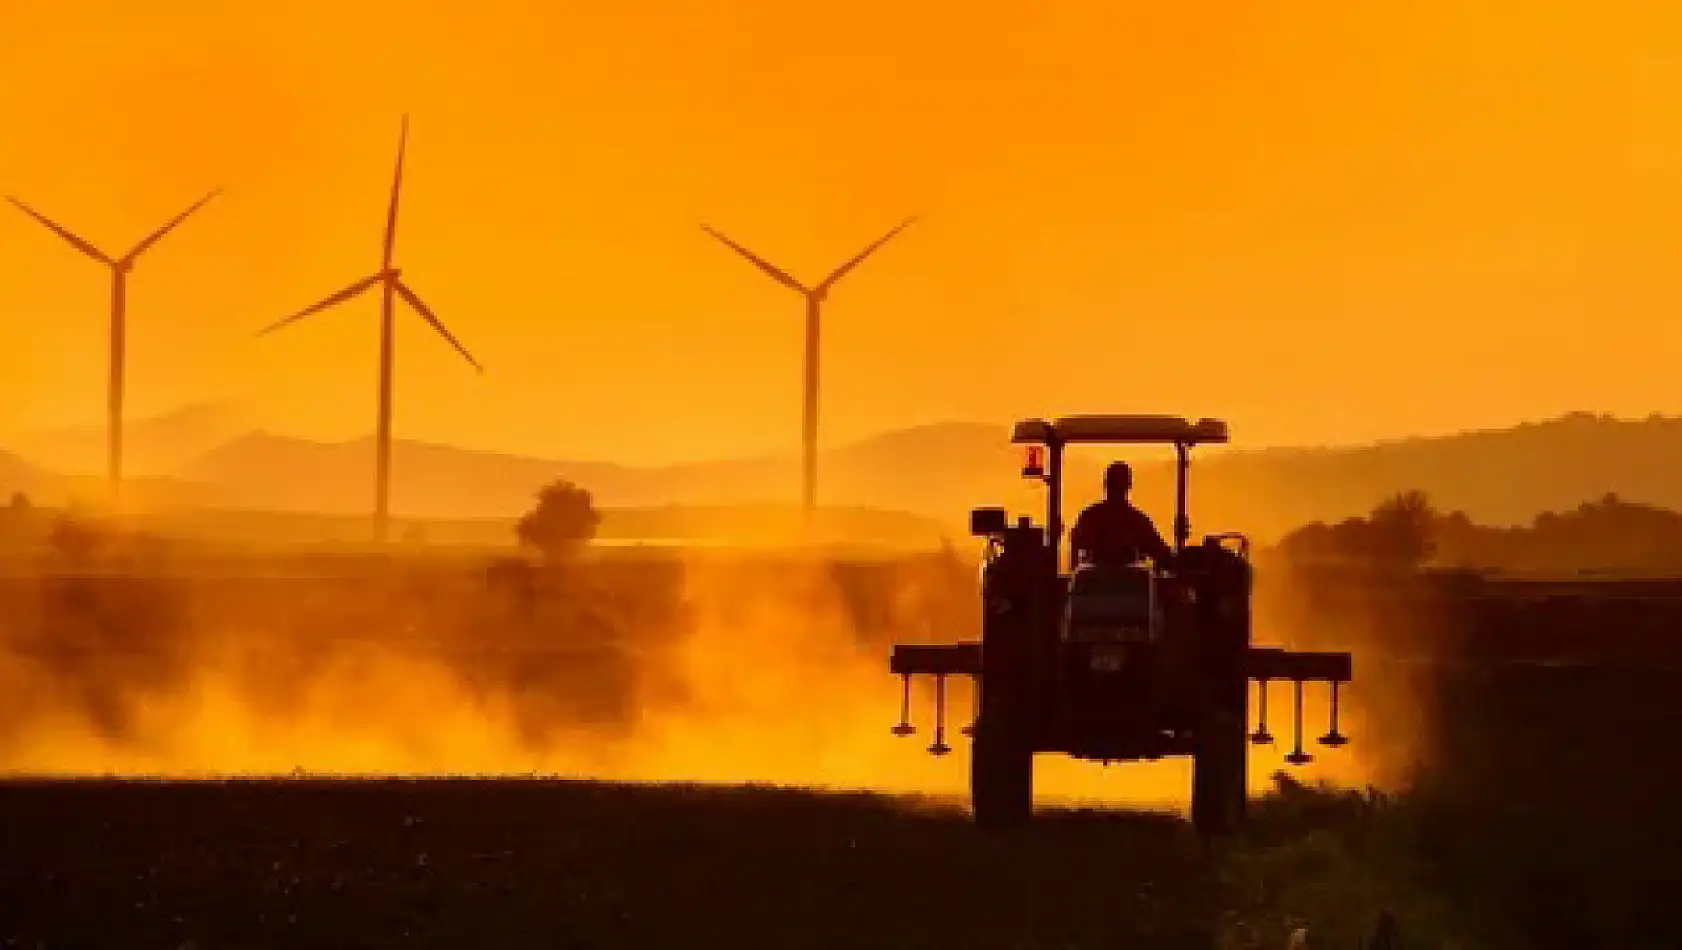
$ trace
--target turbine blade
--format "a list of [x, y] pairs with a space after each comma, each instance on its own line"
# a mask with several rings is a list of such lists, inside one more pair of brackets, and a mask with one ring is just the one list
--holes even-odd
[[219, 194], [222, 190], [217, 187], [141, 241], [122, 258], [122, 263], [130, 263], [164, 236]]
[[390, 269], [394, 254], [400, 192], [401, 187], [408, 125], [408, 118], [406, 114], [402, 117], [399, 144], [393, 182], [391, 190], [382, 253], [382, 261], [384, 269]]
[[399, 279], [395, 284], [395, 288], [401, 297], [418, 313], [471, 365], [480, 373], [484, 373], [484, 368], [468, 351], [464, 346], [448, 329], [432, 310], [409, 288]]
[[108, 265], [115, 263], [112, 259], [88, 242], [40, 213], [13, 196], [7, 196], [8, 201], [86, 255]]
[[257, 336], [266, 335], [311, 315], [354, 298], [372, 287], [384, 277], [383, 273], [367, 277], [342, 289], [310, 306], [258, 331]]
[[828, 290], [841, 278], [855, 268], [889, 241], [917, 220], [915, 216], [906, 219], [838, 267], [817, 286], [820, 291]]
[[805, 296], [810, 292], [807, 288], [787, 273], [747, 249], [720, 232], [703, 223], [702, 229], [743, 257], [773, 279], [787, 287]]

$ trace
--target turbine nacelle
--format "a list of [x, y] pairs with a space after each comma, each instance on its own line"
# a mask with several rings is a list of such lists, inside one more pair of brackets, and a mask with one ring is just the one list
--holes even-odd
[[132, 271], [135, 263], [142, 254], [214, 198], [222, 192], [218, 188], [211, 191], [138, 242], [128, 253], [118, 258], [112, 257], [88, 241], [14, 196], [7, 195], [7, 200], [18, 209], [52, 232], [81, 253], [124, 274]]
[[916, 216], [910, 216], [837, 267], [821, 281], [810, 287], [797, 280], [787, 272], [711, 226], [702, 223], [702, 230], [735, 252], [776, 282], [800, 294], [816, 304], [827, 300], [829, 292], [840, 279], [857, 267], [887, 243], [917, 220]]

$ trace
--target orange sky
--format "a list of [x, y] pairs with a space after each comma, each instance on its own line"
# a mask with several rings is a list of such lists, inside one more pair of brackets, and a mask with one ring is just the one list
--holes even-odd
[[[1229, 416], [1242, 443], [1343, 441], [1506, 422], [1579, 408], [1628, 413], [1682, 410], [1682, 127], [1682, 8], [1672, 3], [1223, 2], [851, 3], [482, 0], [476, 3], [192, 2], [43, 4], [0, 0], [0, 186], [117, 251], [216, 184], [229, 191], [141, 262], [132, 280], [131, 408], [139, 415], [200, 398], [239, 397], [274, 427], [321, 436], [357, 435], [372, 427], [375, 298], [261, 341], [250, 331], [374, 269], [399, 112], [412, 113], [410, 174], [398, 251], [410, 281], [490, 368], [480, 379], [410, 318], [399, 337], [398, 434], [535, 453], [641, 460], [795, 448], [799, 422], [800, 304], [698, 231], [704, 219], [811, 279], [910, 211], [927, 217], [835, 291], [825, 341], [824, 440], [947, 417], [1000, 420], [1046, 411], [1162, 411]], [[0, 312], [14, 343], [0, 352], [0, 431], [98, 418], [103, 404], [106, 275], [19, 214], [0, 208]]]

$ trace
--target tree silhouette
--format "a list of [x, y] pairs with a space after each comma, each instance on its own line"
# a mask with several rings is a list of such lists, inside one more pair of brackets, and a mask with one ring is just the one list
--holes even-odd
[[1410, 570], [1418, 567], [1434, 554], [1434, 536], [1442, 520], [1423, 491], [1404, 491], [1377, 505], [1365, 518], [1350, 518], [1333, 525], [1318, 522], [1300, 527], [1282, 539], [1277, 548], [1289, 560], [1301, 563], [1323, 561], [1362, 564], [1385, 570]]
[[515, 534], [521, 544], [536, 551], [544, 560], [552, 563], [564, 561], [594, 537], [601, 517], [594, 507], [591, 494], [583, 488], [563, 479], [547, 485], [538, 492], [536, 506], [518, 521]]
[[1369, 554], [1377, 562], [1387, 567], [1416, 568], [1434, 553], [1432, 536], [1438, 516], [1427, 495], [1421, 491], [1411, 490], [1395, 495], [1375, 507], [1367, 519], [1369, 530]]
[[1286, 563], [1355, 565], [1387, 571], [1416, 568], [1428, 563], [1438, 567], [1533, 572], [1575, 572], [1658, 574], [1673, 576], [1682, 571], [1682, 514], [1653, 504], [1630, 501], [1612, 491], [1567, 510], [1541, 512], [1527, 525], [1476, 525], [1464, 511], [1438, 512], [1424, 493], [1409, 491], [1394, 496], [1375, 507], [1369, 515], [1330, 525], [1316, 522], [1296, 528], [1280, 540], [1274, 550]]

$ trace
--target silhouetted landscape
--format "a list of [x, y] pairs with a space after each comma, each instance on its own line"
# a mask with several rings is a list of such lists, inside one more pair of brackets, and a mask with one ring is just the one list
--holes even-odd
[[1629, 3], [945, 4], [327, 2], [121, 4], [10, 4], [0, 44], [0, 661], [0, 948], [442, 947], [1063, 950], [1618, 950], [1676, 945], [1670, 904], [1682, 887], [1682, 773], [1669, 752], [1682, 728], [1682, 353], [1680, 4]]
[[[1349, 519], [1301, 526], [1256, 553], [1258, 639], [1317, 649], [1354, 648], [1360, 673], [1349, 699], [1354, 762], [1331, 757], [1266, 793], [1286, 740], [1251, 761], [1259, 818], [1242, 840], [1204, 858], [1175, 816], [1178, 781], [1157, 765], [1059, 773], [1046, 781], [1048, 825], [1005, 842], [974, 839], [953, 802], [965, 768], [886, 735], [895, 697], [884, 663], [890, 642], [972, 637], [979, 601], [971, 546], [913, 552], [655, 547], [644, 553], [591, 544], [601, 525], [588, 492], [561, 482], [463, 550], [413, 541], [382, 551], [228, 547], [27, 503], [0, 510], [0, 529], [13, 563], [4, 585], [8, 732], [0, 756], [15, 772], [299, 773], [272, 783], [11, 784], [0, 792], [0, 819], [15, 850], [3, 888], [26, 912], [18, 936], [141, 933], [158, 942], [240, 940], [258, 931], [302, 939], [340, 929], [388, 940], [380, 915], [398, 915], [436, 940], [546, 934], [560, 941], [661, 945], [672, 937], [669, 848], [709, 855], [713, 912], [732, 919], [767, 894], [763, 868], [845, 853], [844, 863], [778, 891], [797, 905], [837, 887], [882, 909], [844, 929], [854, 935], [930, 932], [982, 946], [1016, 946], [1019, 935], [1115, 933], [1161, 947], [1276, 946], [1300, 924], [1334, 946], [1357, 946], [1387, 919], [1414, 941], [1550, 948], [1637, 942], [1660, 930], [1676, 826], [1665, 803], [1681, 791], [1641, 753], [1682, 723], [1665, 702], [1682, 668], [1682, 585], [1636, 578], [1682, 576], [1682, 514], [1603, 497], [1514, 526], [1479, 526], [1420, 492], [1399, 492]], [[934, 876], [952, 901], [1007, 883], [1022, 872], [1064, 882], [1027, 905], [994, 898], [994, 912], [955, 925], [920, 895]], [[539, 778], [544, 775], [876, 789], [875, 795], [629, 789]], [[530, 773], [526, 780], [351, 782], [308, 777], [336, 773]], [[249, 871], [218, 902], [191, 911], [192, 895], [237, 853]], [[778, 945], [813, 925], [801, 915], [765, 921], [743, 945]], [[1111, 919], [1073, 880], [1122, 889], [1138, 906]], [[94, 829], [109, 842], [99, 869], [73, 870], [69, 856]], [[81, 887], [84, 915], [38, 890], [44, 873]], [[39, 834], [91, 809], [103, 817], [79, 834]], [[1593, 813], [1596, 833], [1562, 838], [1555, 829]], [[575, 914], [544, 920], [538, 910], [583, 901]], [[955, 728], [968, 700], [952, 697]]]
[[[1440, 508], [1488, 526], [1524, 525], [1542, 511], [1562, 512], [1610, 494], [1629, 502], [1682, 509], [1682, 485], [1666, 476], [1682, 463], [1682, 418], [1623, 419], [1580, 413], [1503, 429], [1345, 447], [1212, 450], [1193, 468], [1197, 523], [1244, 531], [1269, 544], [1300, 524], [1356, 517], [1377, 498], [1412, 489], [1426, 492]], [[640, 468], [605, 462], [537, 459], [398, 439], [394, 446], [393, 511], [430, 535], [464, 544], [491, 543], [540, 486], [561, 478], [587, 487], [607, 514], [603, 538], [690, 538], [717, 535], [723, 522], [742, 532], [757, 519], [793, 524], [798, 462], [793, 456]], [[363, 517], [368, 506], [373, 441], [321, 442], [264, 432], [228, 433], [225, 413], [210, 405], [133, 423], [135, 454], [154, 460], [132, 492], [188, 523], [207, 524], [226, 511], [249, 537], [304, 539], [337, 534], [326, 517], [280, 518], [278, 514]], [[977, 505], [1006, 503], [1018, 511], [1039, 510], [1039, 496], [1016, 476], [1020, 451], [1008, 442], [1008, 425], [941, 423], [891, 432], [823, 453], [824, 506], [857, 513], [832, 516], [841, 535], [891, 537], [927, 544], [943, 535], [961, 536], [965, 511]], [[92, 494], [102, 433], [68, 429], [24, 441], [39, 448], [40, 460], [19, 453], [0, 455], [0, 488], [45, 500]], [[1146, 457], [1138, 463], [1138, 498], [1150, 511], [1166, 510], [1172, 481], [1167, 467]], [[1069, 496], [1074, 505], [1092, 499], [1104, 459], [1087, 451], [1071, 460]], [[52, 467], [76, 459], [87, 462], [80, 476]]]
[[[1019, 934], [1112, 932], [1161, 947], [1276, 946], [1303, 925], [1325, 946], [1357, 946], [1389, 927], [1424, 945], [1562, 947], [1633, 944], [1662, 929], [1662, 895], [1680, 884], [1666, 856], [1682, 835], [1666, 804], [1682, 791], [1643, 754], [1682, 723], [1664, 701], [1682, 677], [1682, 491], [1661, 478], [1682, 443], [1682, 421], [1577, 415], [1503, 430], [1365, 446], [1211, 452], [1192, 468], [1197, 525], [1254, 532], [1258, 638], [1296, 648], [1354, 650], [1360, 672], [1347, 704], [1356, 750], [1279, 779], [1283, 741], [1250, 762], [1259, 818], [1240, 840], [1201, 857], [1180, 822], [1172, 768], [1131, 764], [1118, 784], [1079, 769], [1046, 779], [1047, 824], [1028, 838], [969, 844], [955, 797], [965, 769], [885, 737], [894, 694], [884, 666], [890, 643], [965, 639], [978, 625], [977, 544], [960, 530], [969, 503], [1040, 509], [1004, 426], [939, 424], [892, 432], [824, 454], [826, 502], [809, 525], [788, 498], [799, 465], [781, 457], [650, 468], [537, 459], [397, 440], [393, 544], [369, 544], [367, 510], [373, 442], [328, 443], [242, 430], [224, 407], [205, 405], [136, 424], [126, 515], [96, 505], [100, 430], [61, 430], [20, 439], [0, 472], [12, 502], [0, 509], [0, 606], [6, 615], [0, 763], [22, 774], [294, 775], [274, 782], [116, 784], [17, 781], [0, 790], [0, 816], [16, 856], [4, 881], [20, 937], [142, 933], [159, 942], [242, 940], [254, 933], [391, 935], [371, 914], [395, 914], [436, 940], [546, 934], [565, 944], [659, 945], [671, 938], [669, 868], [634, 842], [681, 841], [709, 858], [726, 919], [769, 892], [756, 867], [846, 852], [835, 878], [807, 876], [780, 900], [799, 906], [827, 887], [879, 905], [893, 931], [855, 920], [854, 935], [926, 932], [978, 946], [1017, 946]], [[952, 922], [889, 897], [939, 876], [955, 900], [1009, 884], [1016, 873], [1066, 875], [1042, 902]], [[65, 815], [93, 809], [107, 847], [101, 872], [75, 868]], [[829, 792], [642, 790], [576, 780], [763, 782]], [[213, 906], [185, 909], [229, 857], [224, 842], [255, 872]], [[336, 774], [531, 774], [527, 780], [378, 782], [307, 778]], [[1105, 880], [1137, 905], [1107, 925], [1074, 879]], [[1148, 455], [1138, 461], [1141, 501], [1160, 511], [1172, 476]], [[1090, 498], [1105, 455], [1073, 455], [1069, 501]], [[781, 945], [813, 922], [767, 918], [742, 945]], [[39, 892], [42, 875], [76, 884], [87, 915]], [[1602, 817], [1567, 847], [1555, 830], [1586, 813]], [[955, 729], [968, 701], [960, 684], [951, 698]], [[229, 821], [269, 828], [261, 838], [230, 830]]]

